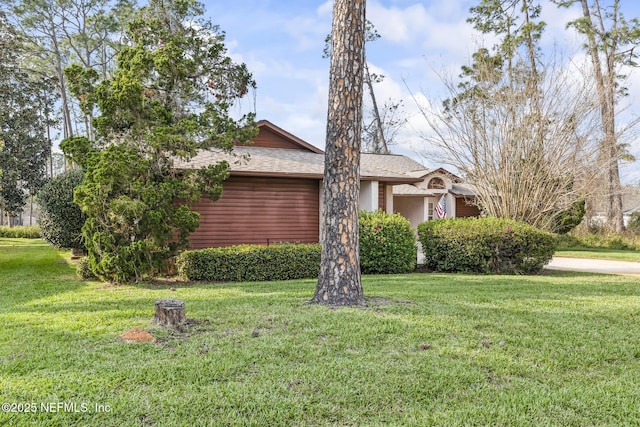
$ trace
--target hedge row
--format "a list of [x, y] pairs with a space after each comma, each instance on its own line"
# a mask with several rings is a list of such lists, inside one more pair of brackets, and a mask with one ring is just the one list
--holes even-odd
[[551, 259], [556, 249], [557, 241], [555, 236], [520, 222], [495, 218], [459, 218], [430, 221], [420, 224], [418, 228], [420, 241], [425, 255], [425, 263], [428, 268], [440, 272], [456, 272], [494, 274], [538, 274]]
[[16, 226], [12, 227], [4, 226], [0, 226], [0, 237], [5, 238], [28, 238], [33, 239], [41, 237], [40, 229], [37, 225], [35, 226]]
[[246, 245], [218, 248], [211, 248], [184, 252], [178, 256], [176, 263], [177, 268], [180, 275], [190, 280], [224, 281], [262, 281], [316, 278], [319, 270], [321, 250], [319, 244], [280, 244], [271, 246]]
[[[556, 250], [557, 240], [554, 235], [516, 221], [493, 218], [463, 218], [431, 221], [420, 224], [418, 228], [427, 267], [433, 271], [496, 274], [538, 274], [550, 260]], [[320, 244], [282, 244], [273, 246], [244, 245], [182, 252], [176, 263], [179, 274], [191, 280], [224, 281], [260, 281], [314, 278], [318, 276], [321, 254]], [[416, 248], [413, 232], [407, 220], [396, 215], [379, 213], [361, 214], [361, 266], [363, 273], [395, 273], [411, 271], [415, 265]]]
[[[214, 248], [183, 252], [178, 258], [176, 264], [179, 274], [191, 280], [230, 281], [283, 280], [318, 277], [321, 254], [320, 244], [281, 244], [269, 247], [250, 245], [245, 245], [221, 248]], [[362, 272], [366, 274], [374, 273], [379, 274], [402, 273], [415, 269], [416, 249], [415, 235], [408, 220], [397, 214], [389, 214], [379, 211], [374, 213], [360, 212], [360, 255]]]

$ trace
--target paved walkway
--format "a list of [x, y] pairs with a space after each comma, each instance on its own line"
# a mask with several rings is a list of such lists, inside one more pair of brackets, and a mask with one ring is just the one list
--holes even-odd
[[553, 270], [579, 271], [586, 272], [616, 274], [623, 274], [640, 275], [640, 262], [632, 262], [605, 260], [569, 258], [559, 257], [554, 257], [550, 263], [545, 268]]

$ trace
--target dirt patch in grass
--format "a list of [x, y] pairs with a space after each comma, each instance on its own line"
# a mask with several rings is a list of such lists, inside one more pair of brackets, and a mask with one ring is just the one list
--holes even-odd
[[138, 327], [135, 327], [120, 336], [125, 342], [132, 343], [142, 343], [147, 342], [156, 343], [157, 339], [147, 331], [142, 329]]

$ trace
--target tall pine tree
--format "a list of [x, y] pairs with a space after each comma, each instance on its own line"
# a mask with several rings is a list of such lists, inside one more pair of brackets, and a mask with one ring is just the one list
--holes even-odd
[[624, 231], [622, 204], [622, 191], [620, 179], [619, 163], [624, 154], [618, 142], [619, 134], [616, 121], [620, 109], [619, 104], [620, 97], [625, 95], [625, 88], [621, 83], [624, 77], [620, 69], [624, 66], [637, 67], [638, 52], [635, 50], [640, 42], [640, 21], [636, 18], [627, 20], [622, 13], [619, 0], [607, 1], [591, 0], [557, 0], [553, 2], [562, 7], [569, 7], [577, 3], [581, 7], [582, 17], [568, 24], [586, 39], [584, 46], [589, 55], [593, 69], [593, 79], [597, 92], [600, 109], [602, 133], [601, 154], [607, 173], [606, 186], [607, 202], [606, 215], [608, 226], [617, 231]]
[[333, 10], [329, 97], [324, 175], [323, 186], [324, 204], [321, 237], [322, 251], [319, 277], [315, 293], [312, 301], [328, 305], [358, 305], [364, 303], [360, 272], [358, 224], [362, 106], [364, 62], [365, 16], [365, 0], [335, 0]]

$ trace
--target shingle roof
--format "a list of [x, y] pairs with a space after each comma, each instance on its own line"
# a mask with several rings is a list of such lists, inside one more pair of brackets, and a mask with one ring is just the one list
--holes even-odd
[[[214, 149], [202, 151], [188, 162], [176, 160], [175, 165], [178, 169], [195, 169], [225, 160], [229, 162], [232, 175], [259, 176], [304, 177], [322, 179], [324, 172], [324, 154], [314, 153], [308, 151], [277, 148], [268, 148], [245, 146], [236, 146], [232, 153]], [[421, 181], [415, 177], [402, 172], [401, 165], [409, 165], [413, 169], [417, 165], [424, 169], [422, 165], [404, 156], [388, 155], [362, 154], [360, 173], [363, 180], [377, 180], [390, 183], [408, 183]]]
[[623, 196], [623, 214], [629, 214], [640, 211], [640, 194], [627, 194]]
[[392, 172], [398, 173], [415, 178], [420, 178], [425, 174], [429, 172], [423, 165], [403, 155], [361, 153], [361, 164], [369, 166], [378, 170], [386, 170]]
[[417, 186], [409, 184], [404, 184], [400, 185], [393, 185], [393, 194], [400, 196], [417, 196], [428, 197], [437, 195], [432, 190], [421, 188]]
[[453, 184], [451, 189], [450, 192], [455, 195], [466, 196], [475, 196], [476, 194], [474, 190], [473, 186], [467, 183], [463, 184], [465, 185]]
[[[431, 197], [438, 196], [447, 192], [447, 190], [428, 189], [417, 187], [419, 186], [408, 184], [401, 185], [395, 185], [393, 188], [393, 194], [400, 196], [414, 196]], [[456, 196], [463, 196], [472, 197], [476, 195], [472, 187], [468, 184], [461, 185], [459, 184], [453, 184], [451, 189], [448, 192]]]

